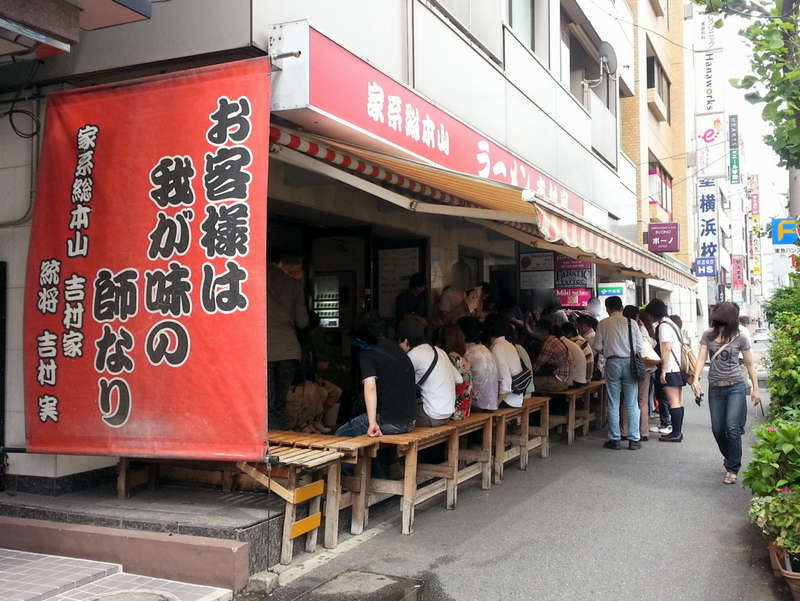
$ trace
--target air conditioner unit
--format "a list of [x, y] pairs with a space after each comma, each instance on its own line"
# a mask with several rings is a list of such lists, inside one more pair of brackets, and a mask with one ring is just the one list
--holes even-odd
[[689, 3], [684, 5], [684, 18], [685, 20], [692, 19], [694, 15], [694, 5], [693, 3]]

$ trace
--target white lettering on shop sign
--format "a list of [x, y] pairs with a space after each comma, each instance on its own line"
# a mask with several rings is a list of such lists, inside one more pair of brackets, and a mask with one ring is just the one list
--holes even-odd
[[416, 142], [420, 141], [431, 149], [436, 149], [449, 157], [450, 151], [449, 133], [443, 123], [438, 123], [427, 113], [421, 112], [419, 107], [411, 102], [404, 102], [400, 96], [394, 95], [386, 95], [382, 86], [373, 80], [367, 83], [367, 97], [366, 108], [367, 116], [377, 123], [384, 124], [396, 132], [403, 132], [407, 137]]

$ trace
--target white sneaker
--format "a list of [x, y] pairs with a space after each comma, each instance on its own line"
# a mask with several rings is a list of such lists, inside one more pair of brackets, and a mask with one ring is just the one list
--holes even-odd
[[658, 428], [658, 432], [662, 434], [671, 434], [672, 432], [672, 427], [673, 426], [669, 425], [667, 426], [662, 428]]
[[659, 425], [651, 425], [649, 429], [650, 432], [655, 433], [660, 432], [660, 428], [661, 429]]

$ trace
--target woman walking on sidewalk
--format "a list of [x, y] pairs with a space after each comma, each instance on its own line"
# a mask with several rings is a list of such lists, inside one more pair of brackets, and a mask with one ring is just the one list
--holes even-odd
[[711, 314], [712, 328], [705, 331], [700, 342], [700, 349], [692, 385], [696, 393], [700, 391], [700, 376], [707, 357], [710, 357], [709, 378], [709, 405], [713, 433], [723, 458], [726, 475], [723, 481], [726, 485], [735, 483], [741, 464], [742, 449], [741, 437], [747, 414], [745, 375], [739, 364], [739, 354], [742, 354], [747, 373], [752, 383], [751, 399], [755, 405], [761, 402], [756, 371], [752, 361], [749, 338], [740, 334], [738, 321], [739, 311], [738, 306], [729, 302], [722, 302], [715, 307]]

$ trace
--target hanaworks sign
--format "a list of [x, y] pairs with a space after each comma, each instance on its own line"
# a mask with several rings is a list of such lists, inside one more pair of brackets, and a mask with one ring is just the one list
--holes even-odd
[[300, 51], [300, 56], [280, 59], [280, 74], [274, 76], [272, 110], [316, 133], [347, 142], [411, 159], [429, 162], [459, 172], [482, 177], [532, 190], [552, 203], [583, 215], [583, 199], [540, 171], [466, 124], [456, 119], [415, 92], [391, 78], [301, 21], [274, 26], [269, 53], [278, 55]]
[[248, 459], [263, 458], [266, 423], [266, 212], [269, 110], [269, 61], [256, 59], [103, 88], [70, 91], [49, 97], [27, 271], [24, 326], [27, 447], [30, 451], [131, 456]]

